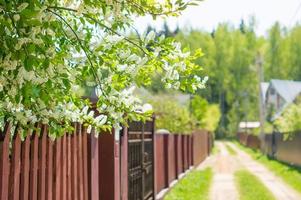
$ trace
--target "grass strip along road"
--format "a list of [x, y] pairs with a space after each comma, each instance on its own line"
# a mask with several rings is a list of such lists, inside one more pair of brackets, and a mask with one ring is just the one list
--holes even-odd
[[212, 170], [211, 168], [207, 168], [207, 169], [200, 171], [195, 170], [189, 173], [175, 185], [176, 186], [170, 190], [164, 199], [165, 200], [208, 200], [209, 198], [209, 190], [212, 182], [213, 174]]
[[275, 200], [274, 196], [272, 194], [257, 177], [248, 171], [246, 170], [240, 170], [236, 172], [235, 173], [235, 182], [238, 189], [239, 195], [239, 199], [242, 200]]
[[226, 148], [227, 150], [230, 154], [231, 155], [237, 155], [237, 152], [228, 144], [226, 144]]
[[293, 166], [290, 165], [276, 160], [268, 157], [264, 155], [258, 150], [254, 150], [241, 145], [237, 142], [234, 142], [239, 148], [247, 153], [252, 156], [252, 158], [261, 163], [265, 166], [272, 172], [279, 177], [281, 177], [283, 180], [285, 182], [297, 191], [301, 193], [301, 168]]

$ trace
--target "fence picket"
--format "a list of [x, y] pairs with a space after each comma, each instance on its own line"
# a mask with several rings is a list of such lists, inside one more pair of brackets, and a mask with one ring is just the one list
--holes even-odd
[[47, 126], [43, 124], [42, 129], [41, 136], [39, 142], [39, 154], [38, 159], [39, 157], [39, 161], [38, 178], [39, 176], [38, 183], [38, 199], [45, 199], [46, 197], [45, 193], [46, 187], [46, 158], [47, 132]]
[[67, 198], [68, 200], [72, 200], [71, 193], [71, 172], [72, 168], [71, 161], [72, 157], [71, 150], [71, 136], [68, 132], [67, 139]]
[[[38, 181], [37, 177], [38, 173], [38, 157], [39, 137], [36, 131], [35, 130], [31, 137], [31, 142], [30, 147], [31, 145], [30, 156], [30, 190], [29, 195], [31, 200], [37, 200], [37, 193]], [[38, 126], [37, 128], [39, 128]]]
[[79, 198], [80, 200], [84, 200], [83, 187], [83, 157], [82, 138], [82, 128], [81, 124], [78, 123], [78, 135], [77, 133], [78, 139], [78, 170], [78, 174], [79, 190]]
[[22, 157], [21, 160], [21, 177], [20, 194], [21, 200], [27, 200], [29, 197], [29, 176], [30, 158], [29, 160], [30, 152], [30, 140], [31, 130], [27, 130], [27, 135], [21, 146]]
[[47, 200], [52, 200], [53, 198], [53, 178], [54, 174], [53, 173], [54, 163], [53, 161], [54, 157], [53, 153], [54, 143], [50, 138], [46, 137], [47, 142], [46, 157], [47, 158], [46, 161], [46, 194]]
[[62, 169], [61, 164], [61, 143], [62, 139], [61, 138], [57, 138], [55, 142], [55, 169], [54, 171], [55, 175], [54, 179], [55, 177], [54, 184], [55, 182], [54, 189], [55, 200], [60, 200], [61, 196], [61, 173]]
[[71, 173], [71, 183], [72, 181], [71, 190], [71, 194], [72, 200], [78, 200], [78, 194], [77, 196], [78, 190], [78, 184], [77, 175], [78, 169], [77, 171], [78, 165], [77, 157], [78, 151], [78, 146], [77, 139], [78, 139], [77, 135], [78, 127], [76, 122], [74, 125], [74, 131], [71, 137], [71, 152], [72, 156], [71, 161], [72, 168]]
[[66, 132], [62, 137], [62, 155], [61, 159], [62, 167], [62, 172], [61, 179], [62, 183], [61, 187], [62, 191], [61, 190], [62, 197], [61, 195], [61, 200], [66, 200], [67, 196], [67, 164], [67, 147], [66, 136]]
[[0, 163], [0, 194], [1, 200], [6, 200], [8, 199], [9, 187], [9, 170], [10, 172], [9, 165], [9, 147], [10, 135], [11, 125], [7, 123], [5, 126], [4, 130], [0, 137], [3, 139], [3, 142], [0, 142], [0, 156], [1, 154]]
[[84, 194], [84, 199], [88, 199], [88, 152], [87, 145], [88, 141], [87, 128], [85, 127], [83, 127], [82, 132], [82, 136], [83, 158], [83, 181], [84, 186], [83, 188]]
[[20, 178], [21, 160], [21, 144], [20, 131], [18, 131], [14, 136], [13, 140], [12, 149], [12, 162], [11, 167], [10, 184], [10, 190], [9, 199], [16, 200], [20, 199], [19, 198], [20, 182]]

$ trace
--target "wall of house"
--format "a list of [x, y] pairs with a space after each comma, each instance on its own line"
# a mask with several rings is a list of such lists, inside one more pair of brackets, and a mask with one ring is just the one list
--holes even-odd
[[275, 113], [276, 113], [281, 110], [285, 103], [284, 99], [280, 96], [272, 85], [268, 88], [266, 99], [266, 104], [265, 109], [266, 107], [266, 113], [270, 111], [269, 109], [273, 108]]

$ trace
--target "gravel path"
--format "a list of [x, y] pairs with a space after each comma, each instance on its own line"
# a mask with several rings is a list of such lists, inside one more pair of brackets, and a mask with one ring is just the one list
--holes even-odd
[[215, 144], [219, 150], [219, 154], [211, 156], [197, 168], [201, 170], [207, 167], [211, 167], [213, 169], [214, 173], [213, 181], [211, 190], [210, 191], [210, 199], [213, 200], [236, 200], [238, 199], [238, 195], [237, 191], [235, 187], [234, 178], [234, 173], [237, 168], [239, 168], [239, 166], [234, 157], [229, 154], [225, 147], [224, 143], [220, 142], [216, 142]]
[[238, 157], [243, 166], [259, 178], [269, 190], [273, 193], [277, 200], [301, 200], [301, 195], [298, 193], [285, 183], [278, 177], [271, 172], [264, 166], [253, 159], [252, 160], [251, 156], [241, 150], [235, 145], [231, 143], [228, 144], [233, 148], [234, 148], [237, 153], [237, 157]]
[[[214, 172], [213, 183], [210, 192], [210, 200], [239, 200], [238, 193], [234, 180], [234, 174], [236, 170], [242, 169], [246, 169], [258, 177], [269, 190], [273, 193], [277, 200], [301, 200], [301, 195], [294, 190], [285, 183], [266, 168], [255, 160], [251, 158], [251, 156], [241, 150], [235, 145], [229, 142], [216, 142], [215, 144], [219, 150], [218, 154], [209, 157], [196, 169], [202, 170], [208, 167], [212, 168]], [[226, 144], [230, 145], [237, 153], [237, 155], [230, 155], [226, 148]]]

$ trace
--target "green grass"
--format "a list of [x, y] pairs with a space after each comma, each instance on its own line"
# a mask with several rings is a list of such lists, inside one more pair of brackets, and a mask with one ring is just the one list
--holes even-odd
[[217, 155], [220, 151], [220, 150], [216, 144], [213, 145], [215, 146], [213, 146], [211, 154], [213, 155]]
[[226, 148], [227, 150], [230, 154], [231, 155], [237, 155], [237, 152], [228, 144], [226, 144]]
[[292, 166], [288, 164], [284, 163], [268, 157], [262, 154], [260, 151], [251, 149], [243, 146], [237, 142], [234, 143], [241, 149], [246, 152], [250, 155], [257, 161], [261, 163], [265, 166], [272, 172], [279, 177], [281, 177], [283, 180], [285, 182], [293, 188], [300, 193], [301, 193], [301, 168], [299, 167]]
[[208, 200], [209, 198], [209, 190], [211, 185], [213, 174], [212, 170], [209, 168], [206, 169], [201, 171], [197, 171], [195, 170], [191, 172], [176, 184], [166, 196], [163, 200]]
[[275, 200], [275, 198], [272, 194], [257, 177], [248, 171], [246, 170], [240, 170], [235, 173], [235, 182], [238, 189], [239, 195], [239, 199], [242, 200]]

